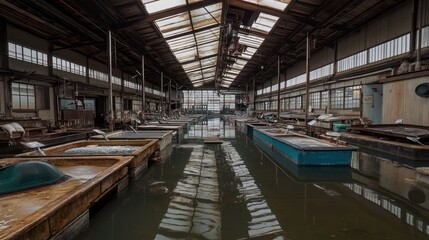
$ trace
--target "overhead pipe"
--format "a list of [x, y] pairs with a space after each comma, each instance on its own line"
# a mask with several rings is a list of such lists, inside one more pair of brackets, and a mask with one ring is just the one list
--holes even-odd
[[380, 73], [386, 72], [390, 72], [390, 76], [393, 76], [395, 72], [395, 69], [393, 68], [388, 68], [384, 69], [372, 72], [359, 75], [343, 78], [341, 78], [337, 80], [326, 82], [322, 84], [324, 84], [338, 82], [342, 81], [355, 79], [364, 77], [369, 76], [371, 76]]

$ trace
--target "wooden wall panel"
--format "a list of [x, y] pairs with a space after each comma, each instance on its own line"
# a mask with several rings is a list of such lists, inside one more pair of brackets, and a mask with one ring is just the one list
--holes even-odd
[[383, 84], [383, 107], [382, 122], [386, 124], [393, 123], [398, 119], [403, 119], [405, 124], [413, 124], [429, 126], [429, 98], [424, 98], [420, 97], [415, 94], [415, 87], [424, 82], [429, 82], [429, 77], [423, 77], [410, 80], [399, 81]]

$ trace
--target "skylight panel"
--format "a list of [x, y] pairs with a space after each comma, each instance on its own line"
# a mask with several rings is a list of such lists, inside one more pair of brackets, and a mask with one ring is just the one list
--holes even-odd
[[257, 5], [266, 7], [282, 11], [284, 11], [290, 1], [291, 0], [242, 0], [256, 5]]
[[179, 62], [181, 63], [194, 60], [195, 59], [197, 55], [197, 51], [196, 51], [195, 47], [184, 50], [175, 52], [173, 52]]
[[221, 18], [222, 3], [218, 3], [212, 5], [197, 9], [190, 11], [194, 27], [194, 29], [199, 29], [199, 28], [215, 24], [220, 22]]
[[203, 45], [198, 45], [198, 49], [200, 57], [204, 57], [212, 55], [217, 54], [218, 50], [218, 44], [217, 42], [215, 43], [211, 43]]
[[155, 21], [155, 23], [164, 37], [169, 37], [182, 33], [188, 32], [192, 30], [190, 23], [189, 16], [186, 12], [182, 13], [158, 20]]
[[278, 17], [263, 13], [260, 13], [259, 16], [256, 21], [252, 24], [251, 29], [254, 29], [262, 31], [266, 33], [269, 33], [279, 18]]
[[206, 67], [215, 66], [217, 63], [217, 56], [215, 56], [210, 58], [204, 59], [201, 60], [201, 65], [203, 68]]
[[200, 71], [196, 72], [190, 73], [187, 74], [191, 81], [195, 81], [203, 78], [202, 77], [202, 76]]
[[[169, 46], [169, 47], [179, 63], [183, 64], [182, 67], [192, 82], [199, 81], [213, 81], [216, 71], [220, 32], [220, 23], [222, 15], [222, 3], [217, 3], [211, 5], [169, 16], [155, 21], [156, 25]], [[142, 0], [149, 12], [162, 11], [171, 8], [186, 5], [186, 0], [178, 1], [180, 0]], [[214, 26], [209, 29], [191, 34], [191, 32], [208, 26]], [[202, 0], [188, 0], [188, 3], [198, 2]], [[187, 35], [175, 37], [174, 36], [186, 34]], [[209, 58], [206, 57], [213, 56]]]
[[200, 67], [200, 65], [198, 61], [194, 61], [196, 62], [193, 62], [185, 64], [182, 65], [183, 69], [187, 72], [194, 71], [192, 70], [199, 69]]
[[196, 33], [195, 36], [195, 37], [197, 40], [198, 44], [202, 44], [215, 41], [218, 41], [219, 37], [220, 26], [215, 28], [211, 28], [211, 29]]
[[236, 74], [238, 75], [240, 72], [241, 71], [236, 69], [232, 69], [228, 71], [229, 73]]
[[145, 7], [149, 14], [161, 11], [179, 6], [184, 5], [186, 4], [186, 0], [142, 0], [143, 3]]
[[182, 50], [187, 48], [194, 47], [195, 45], [195, 43], [194, 38], [192, 34], [188, 35], [187, 35], [180, 38], [176, 38], [171, 40], [167, 40], [168, 45], [169, 45], [171, 50], [174, 51]]
[[252, 47], [257, 49], [261, 45], [264, 40], [263, 38], [251, 35], [247, 35], [240, 33], [238, 35], [240, 39], [239, 38], [239, 43], [249, 47]]
[[[186, 0], [142, 0], [142, 2], [146, 9], [149, 14], [153, 13], [158, 12], [180, 6], [186, 5]], [[202, 1], [200, 0], [188, 0], [189, 3], [192, 3]]]

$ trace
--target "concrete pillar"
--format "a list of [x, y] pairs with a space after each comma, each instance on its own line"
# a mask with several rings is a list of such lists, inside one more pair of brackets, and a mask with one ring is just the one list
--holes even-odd
[[[9, 69], [8, 44], [7, 25], [7, 23], [6, 19], [2, 18], [0, 18], [0, 68], [7, 69]], [[6, 118], [8, 118], [12, 117], [12, 106], [11, 89], [11, 85], [9, 79], [10, 75], [4, 73], [0, 75], [0, 76], [3, 75], [4, 88], [4, 94], [5, 114]]]

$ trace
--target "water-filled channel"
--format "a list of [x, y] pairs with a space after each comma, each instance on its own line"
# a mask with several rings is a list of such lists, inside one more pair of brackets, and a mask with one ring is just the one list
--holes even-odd
[[[352, 167], [308, 167], [300, 168], [294, 165], [278, 166], [275, 160], [276, 156], [269, 155], [269, 149], [263, 150], [244, 134], [236, 131], [233, 125], [216, 118], [203, 121], [193, 126], [184, 137], [182, 142], [174, 146], [171, 154], [164, 163], [151, 166], [147, 173], [131, 183], [129, 187], [91, 216], [89, 229], [79, 235], [76, 239], [101, 239], [105, 240], [140, 239], [245, 239], [249, 238], [268, 239], [348, 239], [399, 239], [429, 239], [429, 188], [428, 181], [411, 167], [378, 157], [371, 153], [360, 151], [353, 155]], [[216, 135], [225, 140], [223, 144], [204, 145], [202, 138]]]

